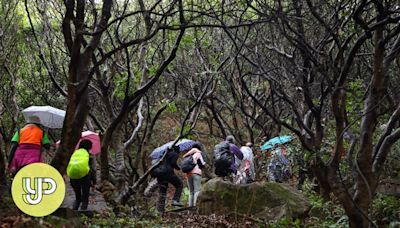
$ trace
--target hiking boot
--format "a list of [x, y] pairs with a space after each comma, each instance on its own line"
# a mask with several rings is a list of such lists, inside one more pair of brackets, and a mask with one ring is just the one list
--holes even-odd
[[79, 201], [75, 201], [73, 205], [73, 210], [78, 210], [80, 203]]
[[80, 209], [83, 210], [87, 210], [88, 206], [88, 203], [83, 203]]
[[173, 206], [177, 206], [182, 207], [184, 206], [180, 201], [174, 200], [173, 199], [172, 204]]

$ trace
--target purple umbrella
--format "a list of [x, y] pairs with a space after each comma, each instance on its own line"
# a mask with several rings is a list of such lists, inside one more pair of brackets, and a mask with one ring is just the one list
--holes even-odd
[[[176, 146], [179, 148], [179, 152], [187, 151], [188, 150], [192, 148], [196, 145], [202, 145], [198, 142], [193, 140], [186, 139], [182, 139], [178, 141], [175, 146]], [[162, 157], [163, 155], [167, 150], [172, 145], [174, 141], [171, 141], [153, 150], [150, 156], [153, 159], [158, 159]]]

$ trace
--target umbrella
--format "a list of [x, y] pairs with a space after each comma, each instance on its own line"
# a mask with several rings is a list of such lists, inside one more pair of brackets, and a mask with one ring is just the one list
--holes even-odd
[[277, 145], [284, 144], [293, 140], [293, 137], [289, 135], [285, 135], [287, 136], [281, 136], [275, 137], [269, 140], [261, 146], [261, 150], [267, 150], [272, 148], [276, 146]]
[[[77, 145], [76, 146], [76, 150], [79, 146], [79, 143], [83, 140], [90, 140], [92, 143], [92, 147], [90, 151], [89, 152], [94, 155], [96, 155], [100, 153], [101, 151], [101, 144], [99, 134], [88, 130], [81, 133], [81, 137]], [[58, 141], [57, 140], [56, 145], [60, 145], [60, 141]]]
[[65, 111], [49, 106], [31, 106], [21, 111], [24, 117], [27, 122], [34, 117], [40, 119], [40, 124], [46, 127], [51, 128], [62, 128], [65, 115]]
[[[186, 151], [192, 148], [196, 145], [202, 145], [198, 142], [193, 140], [185, 139], [180, 139], [176, 144], [176, 146], [178, 146], [180, 152]], [[150, 156], [153, 159], [157, 159], [162, 157], [162, 156], [173, 143], [175, 141], [171, 141], [153, 150]]]
[[[90, 140], [92, 143], [92, 147], [90, 151], [89, 152], [94, 155], [96, 155], [100, 153], [101, 151], [101, 146], [99, 134], [88, 130], [89, 131], [82, 132], [80, 141], [85, 140]], [[77, 146], [79, 146], [79, 142], [78, 144]]]

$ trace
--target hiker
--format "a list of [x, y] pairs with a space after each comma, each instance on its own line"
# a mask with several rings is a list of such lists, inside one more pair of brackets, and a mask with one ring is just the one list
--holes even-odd
[[78, 210], [81, 204], [80, 210], [87, 210], [88, 206], [89, 196], [90, 187], [95, 185], [95, 161], [93, 157], [91, 157], [89, 152], [92, 147], [92, 142], [89, 140], [82, 140], [79, 144], [79, 149], [75, 150], [70, 159], [69, 163], [67, 167], [67, 175], [69, 176], [71, 185], [75, 193], [76, 200], [73, 205], [73, 210]]
[[37, 162], [43, 162], [42, 149], [50, 150], [50, 142], [46, 133], [42, 128], [40, 122], [40, 118], [36, 116], [30, 116], [25, 126], [14, 134], [11, 141], [11, 147], [8, 162], [9, 166], [8, 168], [10, 173], [14, 175], [23, 167], [29, 164]]
[[272, 181], [282, 183], [280, 182], [286, 181], [289, 179], [290, 175], [289, 162], [285, 155], [286, 154], [284, 145], [277, 145], [272, 152], [271, 155], [270, 161], [268, 165], [268, 172], [269, 180]]
[[240, 165], [242, 158], [243, 160], [243, 155], [239, 148], [234, 144], [235, 140], [233, 136], [230, 135], [226, 137], [226, 140], [216, 145], [214, 149], [214, 160], [215, 174], [220, 177], [226, 177], [232, 174], [236, 174], [237, 169]]
[[[202, 150], [200, 145], [195, 145], [192, 149], [187, 152], [183, 157], [184, 158], [181, 164], [181, 167], [182, 171], [186, 173], [188, 181], [188, 186], [190, 191], [189, 200], [189, 207], [197, 206], [196, 205], [197, 198], [200, 192], [201, 184], [202, 170], [201, 170], [205, 165], [206, 164], [201, 150]], [[186, 172], [185, 168], [185, 164], [187, 164], [190, 163], [187, 172]]]
[[235, 183], [240, 184], [242, 184], [254, 181], [255, 179], [254, 160], [253, 162], [254, 157], [253, 152], [251, 148], [253, 144], [249, 142], [245, 144], [247, 145], [241, 147], [240, 149], [243, 154], [243, 159], [239, 168], [238, 167], [238, 172], [236, 176], [235, 177]]
[[173, 206], [184, 206], [180, 201], [181, 196], [183, 188], [183, 184], [179, 177], [175, 174], [174, 169], [181, 170], [177, 163], [179, 155], [179, 147], [174, 147], [167, 150], [167, 154], [163, 161], [153, 170], [151, 175], [157, 178], [157, 182], [159, 187], [159, 195], [157, 205], [157, 209], [160, 214], [164, 214], [165, 210], [166, 192], [167, 194], [168, 183], [172, 184], [175, 188], [175, 191], [172, 203]]

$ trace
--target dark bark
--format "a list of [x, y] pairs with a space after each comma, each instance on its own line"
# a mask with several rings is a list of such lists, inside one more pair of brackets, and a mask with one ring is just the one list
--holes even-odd
[[213, 117], [217, 124], [222, 135], [222, 138], [224, 138], [228, 135], [226, 131], [226, 128], [221, 120], [220, 116], [215, 107], [214, 104], [213, 100], [209, 101], [206, 101], [205, 103], [207, 107], [208, 107], [211, 112]]
[[[65, 5], [67, 9], [63, 24], [63, 33], [66, 45], [70, 51], [70, 59], [68, 77], [68, 85], [67, 89], [68, 97], [68, 101], [60, 145], [51, 163], [60, 173], [64, 173], [70, 158], [80, 137], [89, 110], [88, 103], [88, 86], [91, 79], [89, 75], [89, 67], [94, 49], [99, 45], [102, 31], [92, 37], [82, 53], [81, 48], [85, 42], [82, 33], [85, 27], [84, 21], [85, 17], [85, 1], [81, 0], [77, 0], [76, 7], [73, 1], [65, 1]], [[111, 16], [112, 0], [104, 0], [103, 2], [101, 18], [95, 30], [98, 31], [106, 27], [108, 21]], [[74, 8], [76, 12], [75, 18], [73, 21], [75, 30], [73, 35], [71, 22]]]
[[[372, 171], [373, 141], [373, 134], [377, 125], [381, 101], [385, 91], [384, 86], [383, 64], [385, 49], [381, 44], [381, 41], [383, 37], [383, 27], [376, 29], [374, 36], [375, 51], [374, 56], [374, 70], [369, 93], [364, 106], [364, 117], [362, 118], [360, 138], [360, 143], [359, 156], [357, 159], [359, 169], [354, 199], [360, 209], [365, 215], [369, 215], [369, 210], [373, 195], [372, 186], [374, 175]], [[365, 227], [369, 227], [369, 220], [360, 214], [359, 214], [354, 217], [349, 217], [350, 224], [354, 227], [358, 226]]]
[[[101, 178], [105, 181], [110, 179], [108, 164], [108, 142], [112, 139], [114, 131], [121, 125], [123, 120], [125, 120], [129, 112], [135, 107], [136, 107], [140, 100], [144, 95], [158, 80], [161, 76], [164, 71], [167, 67], [174, 59], [176, 55], [179, 45], [184, 33], [184, 29], [182, 29], [179, 34], [171, 51], [169, 55], [159, 66], [156, 71], [154, 76], [146, 82], [138, 89], [131, 95], [125, 98], [123, 105], [121, 109], [117, 115], [115, 119], [113, 119], [111, 123], [105, 132], [104, 137], [104, 141], [102, 144], [102, 150], [101, 159], [102, 163]], [[181, 16], [180, 21], [183, 25], [185, 23], [182, 15]]]
[[[168, 106], [167, 104], [163, 106], [156, 112], [156, 113], [153, 118], [151, 118], [149, 109], [148, 111], [146, 128], [143, 134], [143, 137], [139, 146], [138, 151], [138, 156], [136, 156], [134, 163], [134, 167], [140, 168], [139, 167], [141, 163], [141, 170], [144, 170], [143, 171], [147, 169], [147, 163], [146, 165], [147, 159], [147, 154], [146, 154], [144, 149], [147, 145], [150, 140], [153, 133], [154, 126], [155, 126], [157, 121], [160, 117], [163, 112], [165, 111]], [[149, 106], [146, 108], [148, 109], [151, 107]]]

